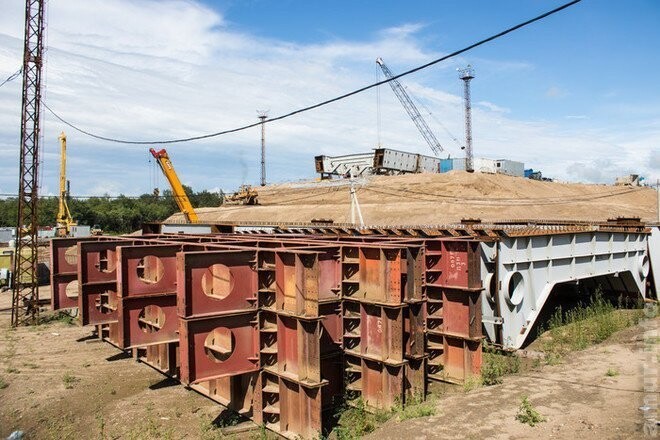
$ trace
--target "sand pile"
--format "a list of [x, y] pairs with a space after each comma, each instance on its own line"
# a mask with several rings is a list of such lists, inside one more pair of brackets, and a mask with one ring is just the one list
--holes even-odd
[[[656, 193], [652, 188], [603, 185], [544, 182], [509, 176], [453, 171], [445, 174], [423, 174], [395, 176], [374, 176], [360, 180], [356, 184], [358, 198], [365, 223], [371, 225], [409, 225], [453, 223], [465, 218], [478, 218], [485, 222], [521, 219], [548, 220], [579, 220], [602, 221], [619, 216], [636, 216], [650, 222], [656, 220]], [[348, 181], [314, 181], [273, 185], [258, 189], [260, 206], [227, 206], [215, 208], [201, 208], [197, 211], [202, 222], [263, 221], [284, 222], [308, 222], [314, 219], [331, 219], [337, 222], [350, 222], [350, 186]], [[180, 221], [182, 215], [176, 214], [167, 220]]]

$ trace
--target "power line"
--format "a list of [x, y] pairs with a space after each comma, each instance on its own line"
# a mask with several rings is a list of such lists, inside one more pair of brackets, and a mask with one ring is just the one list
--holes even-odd
[[85, 130], [67, 121], [42, 102], [45, 108], [62, 123], [83, 134], [97, 139], [115, 143], [136, 145], [169, 144], [201, 140], [237, 132], [252, 128], [267, 123], [285, 119], [295, 115], [316, 109], [361, 93], [375, 87], [382, 85], [427, 68], [434, 65], [502, 37], [508, 34], [561, 11], [580, 2], [582, 0], [573, 0], [561, 6], [484, 39], [432, 61], [381, 81], [354, 90], [331, 99], [278, 116], [235, 128], [202, 135], [176, 139], [147, 141], [141, 141], [125, 140], [98, 135]]
[[12, 74], [1, 83], [0, 82], [0, 87], [4, 86], [7, 83], [13, 80], [19, 76], [22, 72], [22, 67], [14, 73]]

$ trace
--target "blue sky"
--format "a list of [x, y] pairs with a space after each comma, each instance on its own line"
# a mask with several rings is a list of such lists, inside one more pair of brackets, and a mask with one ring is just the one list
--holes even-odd
[[[270, 109], [273, 116], [326, 99], [374, 81], [379, 75], [374, 59], [381, 55], [394, 73], [412, 68], [564, 3], [550, 0], [361, 2], [349, 1], [187, 1], [73, 0], [49, 3], [45, 100], [59, 115], [91, 131], [107, 136], [140, 140], [195, 135], [233, 127], [256, 120], [256, 109]], [[563, 12], [466, 54], [403, 79], [409, 91], [433, 113], [426, 118], [449, 154], [461, 154], [437, 120], [462, 140], [463, 132], [461, 85], [454, 69], [471, 62], [478, 77], [472, 82], [475, 156], [520, 160], [550, 176], [569, 181], [612, 182], [615, 176], [636, 171], [651, 179], [660, 178], [660, 89], [657, 85], [660, 3], [653, 0], [585, 0]], [[384, 146], [431, 153], [386, 85], [380, 89], [383, 126], [379, 137], [376, 123], [376, 93], [371, 91], [351, 99], [268, 126], [268, 181], [275, 182], [314, 177], [313, 156], [317, 154], [344, 154], [372, 149], [380, 138]], [[69, 140], [69, 170], [74, 194], [136, 194], [150, 191], [153, 185], [146, 147], [109, 144], [76, 133], [45, 114], [41, 193], [55, 193], [58, 173], [57, 134], [66, 129]], [[241, 184], [259, 182], [259, 130], [209, 140], [167, 147], [182, 180], [196, 189], [234, 189]], [[18, 140], [20, 116], [20, 82], [16, 81], [0, 88], [0, 193], [14, 193], [17, 183]], [[20, 66], [23, 2], [10, 2], [0, 20], [0, 77], [7, 77]]]

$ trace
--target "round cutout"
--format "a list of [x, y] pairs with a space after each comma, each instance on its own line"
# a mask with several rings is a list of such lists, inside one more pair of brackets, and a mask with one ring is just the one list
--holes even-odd
[[218, 327], [209, 333], [206, 338], [204, 343], [205, 351], [210, 360], [214, 362], [222, 362], [227, 360], [232, 354], [235, 348], [235, 342], [233, 334], [228, 328], [222, 327]]
[[512, 272], [507, 275], [505, 280], [505, 284], [507, 287], [507, 300], [511, 305], [516, 306], [520, 304], [523, 300], [525, 292], [525, 281], [523, 275], [519, 272]]
[[164, 273], [164, 267], [161, 259], [155, 256], [145, 256], [140, 261], [136, 269], [138, 278], [143, 282], [149, 284], [155, 284], [162, 280]]
[[644, 279], [648, 276], [650, 268], [649, 260], [647, 255], [643, 255], [639, 257], [638, 264], [638, 270], [640, 278]]
[[159, 306], [153, 305], [149, 305], [142, 309], [138, 318], [138, 324], [141, 330], [146, 333], [155, 333], [161, 330], [165, 323], [165, 315], [163, 311]]
[[229, 267], [221, 264], [214, 264], [205, 270], [201, 280], [203, 292], [209, 297], [217, 299], [224, 299], [230, 294], [234, 286], [234, 277]]
[[73, 280], [66, 285], [65, 292], [66, 296], [70, 299], [77, 299], [78, 297], [79, 289], [78, 291], [79, 285], [79, 284], [77, 280]]
[[76, 245], [68, 247], [65, 251], [64, 256], [64, 257], [67, 264], [73, 265], [77, 265], [78, 256], [77, 255], [77, 247]]

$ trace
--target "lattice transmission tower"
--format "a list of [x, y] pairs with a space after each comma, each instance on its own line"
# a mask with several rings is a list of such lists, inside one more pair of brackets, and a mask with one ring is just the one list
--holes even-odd
[[12, 296], [12, 326], [38, 322], [39, 308], [38, 281], [37, 273], [38, 257], [37, 241], [38, 237], [38, 172], [40, 133], [41, 85], [43, 57], [44, 12], [45, 0], [27, 0], [25, 11], [25, 35], [24, 42], [22, 104], [18, 200], [18, 211], [16, 229], [16, 245], [14, 263], [14, 276]]

